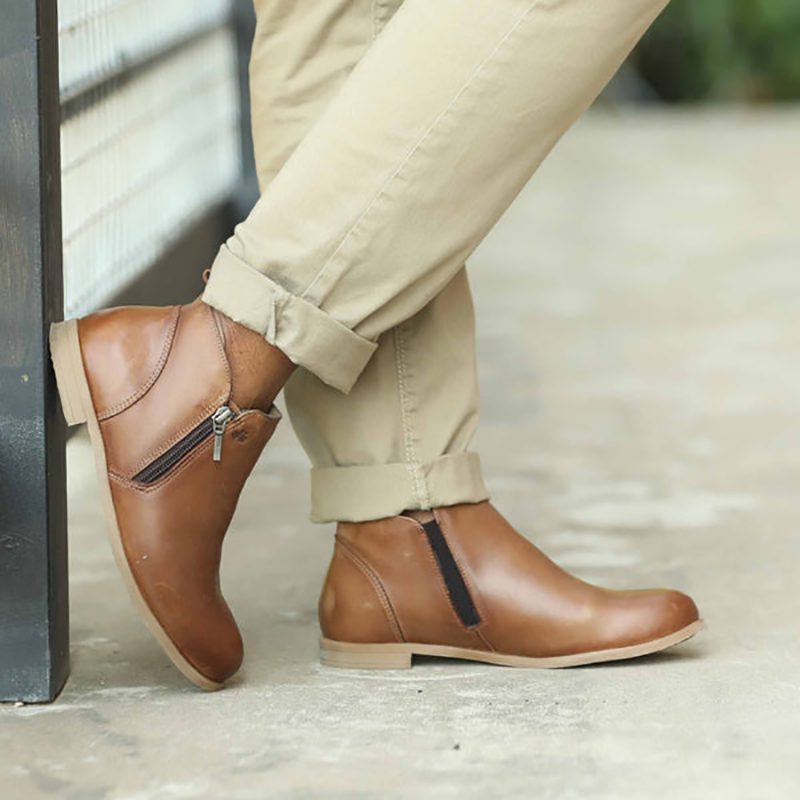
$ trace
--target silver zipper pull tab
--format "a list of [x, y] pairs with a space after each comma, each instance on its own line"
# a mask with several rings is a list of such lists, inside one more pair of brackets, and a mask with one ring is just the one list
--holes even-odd
[[235, 414], [229, 406], [222, 406], [216, 410], [212, 416], [212, 421], [214, 437], [213, 456], [213, 461], [217, 462], [221, 461], [221, 453], [224, 433], [229, 422]]

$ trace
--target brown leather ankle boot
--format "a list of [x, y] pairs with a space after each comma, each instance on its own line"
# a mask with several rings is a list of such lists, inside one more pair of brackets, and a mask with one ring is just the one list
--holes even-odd
[[244, 651], [239, 630], [218, 586], [222, 542], [244, 483], [281, 417], [272, 401], [293, 368], [289, 360], [257, 334], [239, 327], [199, 300], [187, 306], [117, 308], [52, 326], [51, 352], [67, 424], [88, 423], [112, 547], [118, 566], [140, 615], [177, 667], [193, 682], [204, 689], [216, 689], [239, 669]]
[[689, 596], [669, 590], [613, 591], [596, 587], [567, 574], [515, 530], [488, 502], [448, 507], [365, 523], [339, 524], [333, 558], [320, 599], [319, 612], [322, 631], [321, 658], [326, 665], [355, 668], [408, 668], [414, 654], [453, 657], [509, 666], [554, 668], [617, 660], [656, 652], [688, 639], [702, 627], [696, 606]]

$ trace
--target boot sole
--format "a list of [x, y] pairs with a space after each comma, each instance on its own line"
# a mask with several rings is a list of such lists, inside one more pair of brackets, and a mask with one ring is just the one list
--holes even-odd
[[86, 423], [91, 441], [109, 539], [116, 563], [127, 590], [140, 617], [176, 667], [193, 683], [204, 690], [213, 691], [221, 689], [224, 684], [213, 680], [200, 673], [182, 654], [158, 621], [139, 589], [125, 554], [114, 506], [108, 477], [105, 451], [84, 368], [79, 341], [77, 319], [51, 325], [49, 337], [51, 356], [55, 371], [59, 394], [66, 422], [70, 426]]
[[407, 669], [411, 667], [413, 656], [433, 656], [473, 661], [508, 667], [554, 669], [579, 666], [634, 658], [659, 652], [688, 640], [704, 627], [703, 620], [698, 620], [669, 635], [636, 645], [562, 656], [536, 658], [503, 654], [449, 646], [410, 643], [362, 644], [341, 642], [322, 638], [320, 644], [320, 659], [322, 664], [331, 667], [357, 669]]

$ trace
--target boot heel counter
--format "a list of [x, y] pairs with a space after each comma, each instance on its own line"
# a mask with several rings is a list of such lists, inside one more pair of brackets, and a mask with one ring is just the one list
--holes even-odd
[[363, 559], [337, 536], [332, 559], [320, 596], [318, 609], [320, 626], [324, 637], [334, 641], [358, 643], [378, 643], [403, 641], [402, 633], [391, 603], [379, 578]]
[[165, 365], [177, 328], [181, 310], [179, 306], [162, 308], [138, 307], [115, 308], [94, 313], [77, 321], [82, 362], [98, 418], [105, 418], [125, 409], [146, 393], [158, 378]]

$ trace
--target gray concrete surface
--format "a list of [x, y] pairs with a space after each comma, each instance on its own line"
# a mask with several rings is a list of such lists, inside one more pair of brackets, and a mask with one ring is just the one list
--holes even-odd
[[331, 547], [331, 530], [307, 524], [305, 459], [285, 425], [245, 491], [226, 552], [224, 583], [247, 640], [246, 668], [228, 690], [210, 695], [193, 690], [167, 662], [133, 615], [105, 542], [87, 444], [79, 438], [69, 446], [74, 673], [60, 700], [49, 707], [0, 708], [0, 797], [126, 800], [204, 798], [736, 798], [779, 800], [800, 797], [800, 511], [800, 374], [798, 178], [800, 174], [800, 112], [595, 113], [569, 135], [473, 260], [485, 412], [478, 443], [497, 505], [551, 555], [582, 576], [614, 586], [671, 585], [694, 594], [709, 624], [706, 633], [679, 649], [638, 662], [557, 672], [520, 671], [463, 663], [421, 662], [408, 672], [372, 673], [325, 670], [316, 661], [315, 599]]

